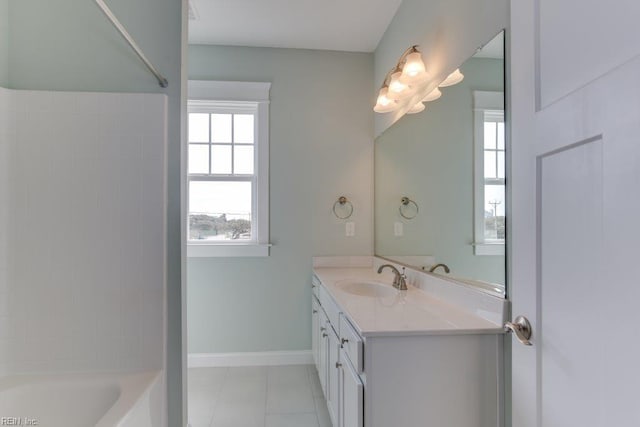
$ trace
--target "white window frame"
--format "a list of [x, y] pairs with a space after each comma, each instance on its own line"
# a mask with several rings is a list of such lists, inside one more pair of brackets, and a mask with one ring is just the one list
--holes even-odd
[[474, 107], [474, 245], [474, 255], [505, 255], [505, 244], [504, 240], [486, 240], [484, 236], [485, 231], [484, 204], [484, 188], [485, 184], [484, 171], [484, 131], [485, 113], [496, 114], [502, 110], [502, 116], [504, 121], [504, 92], [498, 91], [473, 91]]
[[[193, 180], [204, 181], [233, 180], [253, 182], [252, 189], [252, 241], [248, 242], [206, 242], [187, 241], [187, 257], [260, 257], [269, 256], [269, 181], [269, 94], [271, 82], [245, 82], [203, 81], [189, 80], [188, 85], [188, 112], [225, 112], [240, 113], [249, 111], [255, 112], [254, 173], [251, 178], [243, 177], [207, 178], [207, 176], [199, 176]], [[188, 222], [189, 185], [187, 184], [186, 208]], [[187, 183], [192, 180], [187, 171]]]

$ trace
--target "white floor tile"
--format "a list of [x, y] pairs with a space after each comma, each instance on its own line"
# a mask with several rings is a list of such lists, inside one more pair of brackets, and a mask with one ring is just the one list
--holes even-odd
[[210, 385], [222, 385], [226, 374], [229, 368], [188, 368], [188, 384], [190, 385], [194, 384], [195, 385], [205, 384]]
[[211, 426], [214, 427], [264, 427], [265, 423], [265, 414], [264, 405], [236, 404], [228, 403], [217, 406], [213, 416]]
[[315, 412], [315, 406], [310, 386], [309, 385], [285, 384], [270, 384], [268, 388], [267, 399], [267, 413], [302, 413]]
[[310, 386], [308, 370], [306, 365], [299, 365], [297, 366], [274, 366], [269, 368], [268, 373], [268, 385], [291, 385]]
[[249, 379], [262, 380], [266, 381], [268, 369], [268, 367], [262, 366], [250, 366], [248, 367], [233, 367], [227, 368], [226, 377], [228, 379]]
[[332, 427], [332, 425], [328, 411], [325, 399], [321, 397], [315, 398], [315, 402], [316, 412], [318, 419], [320, 427]]
[[311, 386], [312, 393], [314, 397], [324, 397], [319, 379], [317, 371], [314, 369], [309, 371], [309, 378]]
[[296, 365], [294, 366], [217, 368], [197, 368], [189, 369], [188, 399], [189, 403], [189, 421], [192, 427], [331, 427], [325, 403], [314, 366]]
[[211, 425], [211, 420], [210, 418], [202, 419], [191, 418], [191, 416], [189, 417], [189, 421], [188, 423], [189, 427], [210, 427]]
[[266, 427], [319, 427], [317, 417], [315, 413], [304, 413], [302, 414], [268, 414], [266, 418]]
[[209, 420], [210, 421], [215, 407], [216, 401], [204, 395], [198, 394], [189, 394], [188, 397], [188, 413], [189, 419], [198, 420], [201, 422], [205, 420]]
[[217, 401], [223, 403], [235, 403], [258, 404], [264, 405], [266, 399], [267, 391], [266, 379], [264, 380], [248, 378], [242, 378], [244, 379], [228, 380], [223, 386], [218, 397]]

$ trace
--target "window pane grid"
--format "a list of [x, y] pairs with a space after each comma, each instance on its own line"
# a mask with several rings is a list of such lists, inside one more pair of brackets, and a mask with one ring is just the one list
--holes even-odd
[[[255, 159], [255, 149], [249, 150], [255, 146], [255, 113], [225, 113], [221, 111], [213, 113], [194, 112], [189, 114], [190, 124], [190, 146], [208, 146], [208, 155], [206, 160], [192, 158], [198, 162], [198, 167], [189, 166], [189, 175], [209, 175], [222, 177], [227, 176], [251, 176], [255, 171], [254, 165]], [[205, 133], [208, 134], [208, 141], [206, 141]], [[223, 160], [218, 160], [222, 154]], [[228, 151], [222, 147], [229, 147]], [[204, 158], [204, 153], [199, 152]], [[238, 157], [242, 151], [242, 157]], [[207, 168], [203, 167], [206, 162]]]
[[483, 134], [483, 156], [484, 184], [481, 189], [481, 193], [483, 209], [482, 227], [483, 241], [488, 242], [503, 242], [505, 237], [505, 160], [504, 127], [504, 117], [502, 111], [486, 111], [484, 115]]
[[503, 179], [505, 172], [504, 155], [505, 151], [504, 146], [504, 141], [502, 133], [504, 128], [504, 122], [500, 120], [492, 121], [487, 121], [485, 116], [484, 135], [484, 154], [485, 152], [484, 175], [485, 181], [492, 179]]
[[190, 113], [189, 144], [188, 180], [189, 186], [188, 228], [189, 232], [188, 239], [194, 242], [204, 242], [221, 241], [232, 243], [251, 242], [257, 239], [255, 219], [257, 180], [255, 169], [256, 154], [255, 135], [255, 112], [230, 112], [219, 110], [207, 112], [198, 111]]
[[235, 170], [234, 166], [235, 162], [235, 149], [233, 146], [233, 144], [235, 140], [235, 128], [234, 124], [235, 118], [235, 114], [232, 114], [231, 117], [232, 118], [231, 123], [231, 140], [232, 144], [231, 155], [231, 175], [235, 174]]

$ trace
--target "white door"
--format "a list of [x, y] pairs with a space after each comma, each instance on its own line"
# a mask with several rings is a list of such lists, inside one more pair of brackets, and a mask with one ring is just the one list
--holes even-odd
[[637, 266], [640, 261], [640, 51], [640, 2], [636, 0], [515, 0], [511, 2], [511, 83], [512, 167], [511, 280], [509, 289], [513, 316], [526, 315], [533, 327], [532, 346], [525, 347], [512, 337], [512, 391], [514, 427], [640, 426], [640, 334], [636, 325], [640, 304], [640, 277]]

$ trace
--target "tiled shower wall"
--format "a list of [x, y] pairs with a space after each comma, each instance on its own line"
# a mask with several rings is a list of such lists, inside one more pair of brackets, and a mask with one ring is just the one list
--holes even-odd
[[165, 210], [166, 97], [162, 95], [18, 91], [0, 90], [0, 373], [84, 371], [126, 371], [160, 369], [164, 367]]

